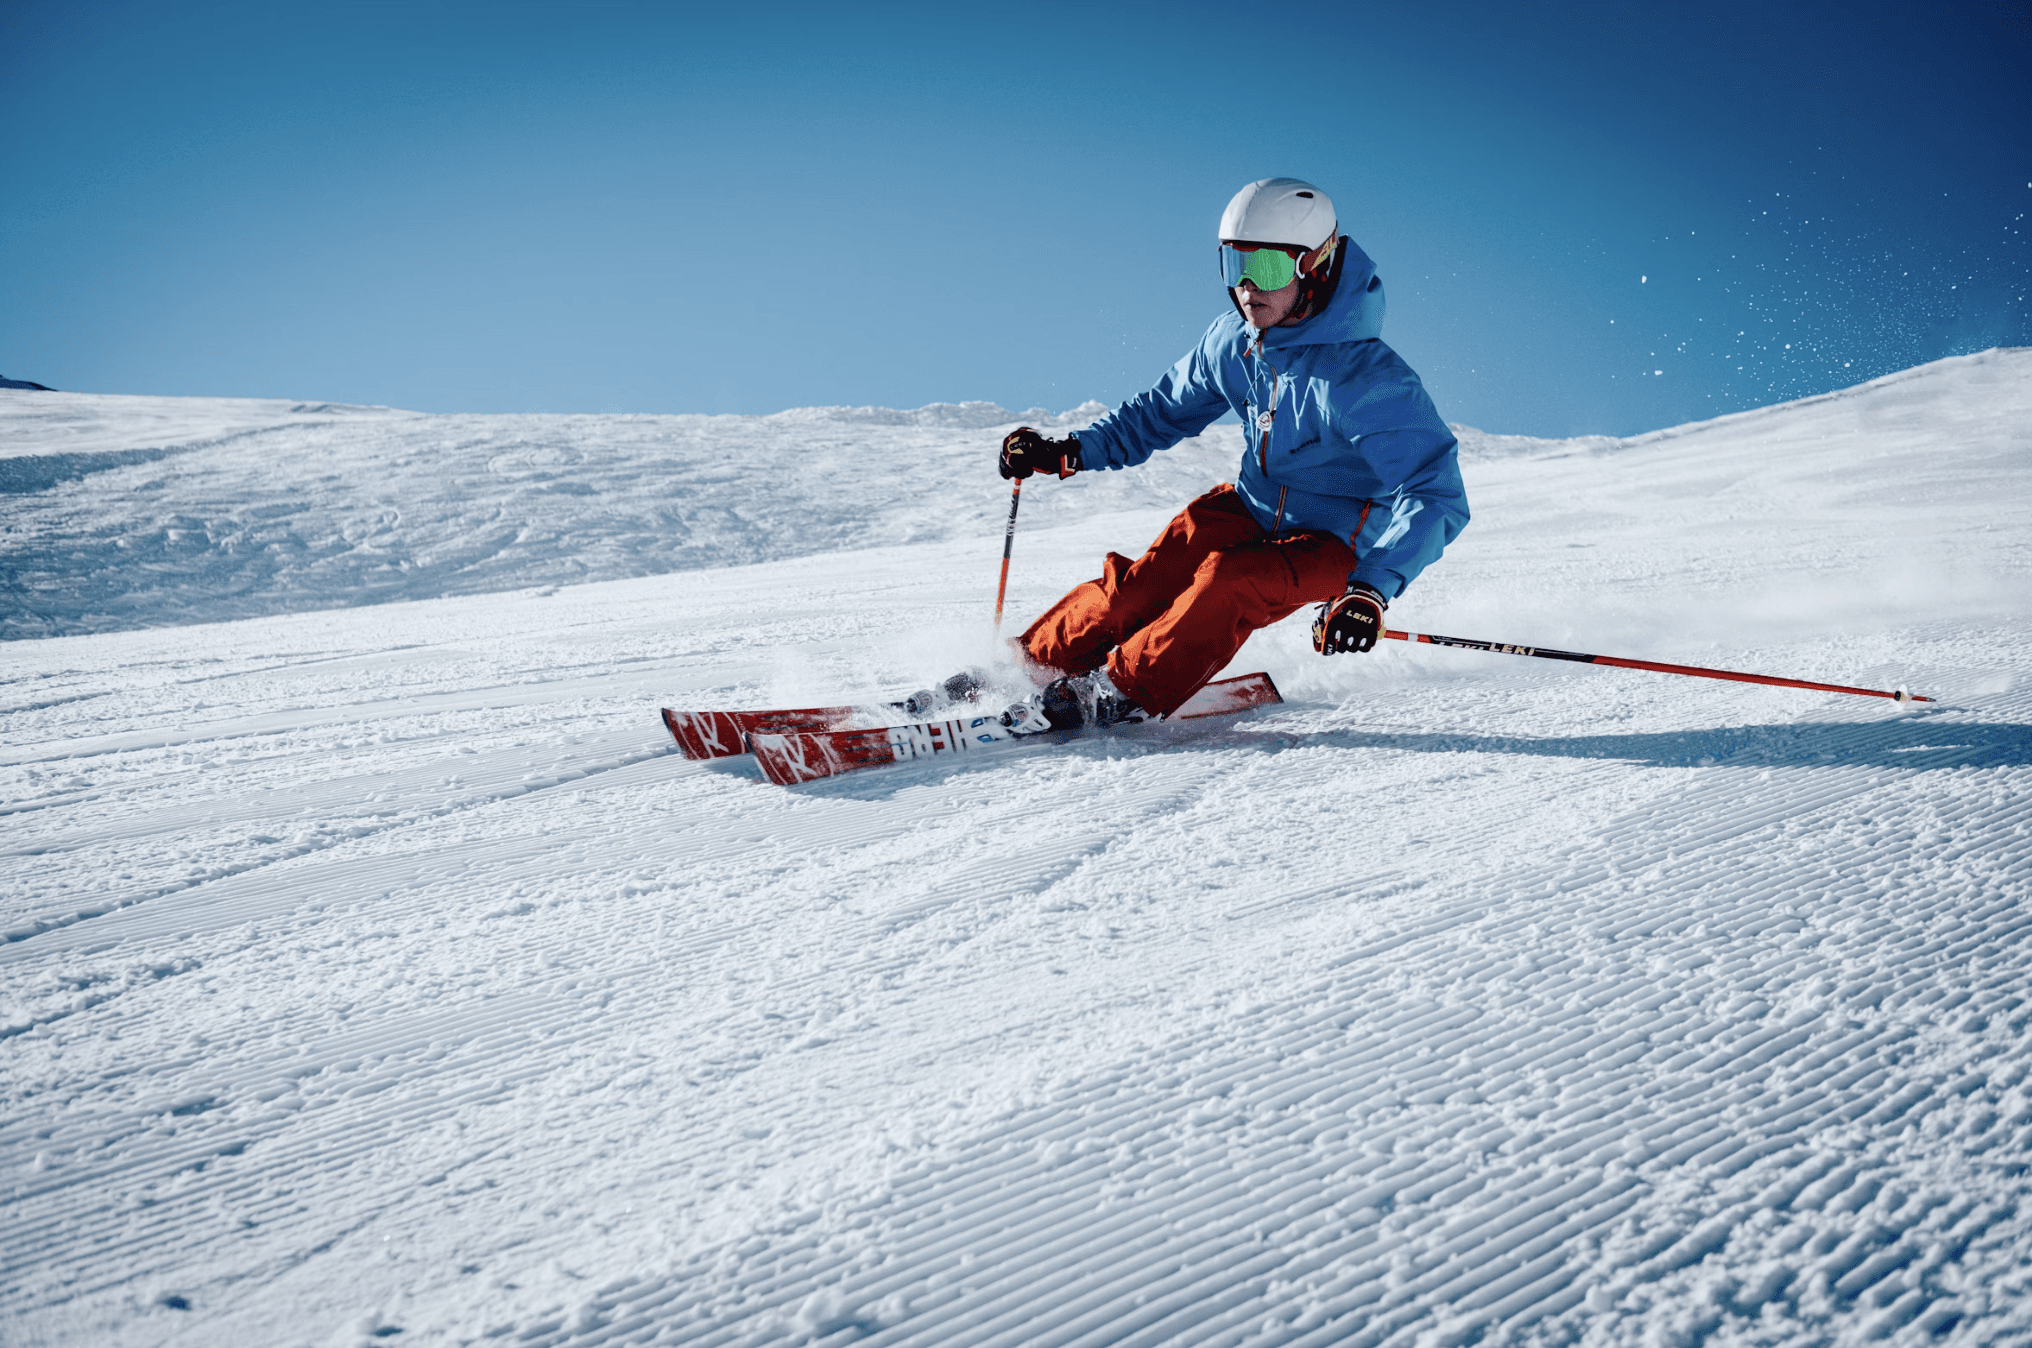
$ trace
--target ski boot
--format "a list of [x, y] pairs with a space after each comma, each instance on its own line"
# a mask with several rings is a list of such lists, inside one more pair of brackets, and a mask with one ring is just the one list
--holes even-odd
[[1119, 724], [1139, 722], [1153, 718], [1129, 697], [1115, 688], [1104, 670], [1098, 670], [1088, 677], [1088, 690], [1081, 701], [1087, 711], [1090, 724], [1102, 728]]
[[1110, 688], [1096, 692], [1093, 724], [1103, 727], [1152, 719], [1148, 713], [1131, 699]]
[[1018, 736], [1079, 727], [1084, 721], [1083, 709], [1070, 679], [1060, 678], [1038, 693], [1011, 705], [1001, 716], [1002, 724]]
[[1149, 719], [1148, 713], [1113, 687], [1103, 672], [1090, 675], [1057, 679], [1029, 699], [1013, 705], [1002, 717], [1003, 724], [1019, 735], [1087, 726], [1103, 727]]

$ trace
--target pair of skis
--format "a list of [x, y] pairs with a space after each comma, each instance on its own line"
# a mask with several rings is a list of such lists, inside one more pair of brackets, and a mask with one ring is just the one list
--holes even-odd
[[[849, 723], [867, 709], [849, 706], [721, 712], [685, 712], [662, 708], [663, 720], [685, 757], [703, 760], [752, 752], [769, 781], [788, 786], [858, 770], [946, 754], [980, 751], [1039, 736], [1016, 736], [996, 714], [971, 714], [941, 720], [872, 728], [854, 728]], [[1267, 674], [1257, 673], [1206, 684], [1171, 716], [1172, 720], [1231, 715], [1283, 700]], [[903, 710], [904, 703], [887, 703], [888, 709]]]
[[[994, 716], [969, 716], [940, 721], [869, 729], [845, 728], [861, 710], [852, 706], [788, 710], [683, 713], [664, 708], [663, 719], [685, 755], [698, 760], [754, 751], [770, 781], [790, 785], [862, 768], [1002, 744], [1018, 738]], [[1935, 701], [1902, 688], [1886, 691], [1751, 673], [1386, 629], [1384, 637], [1408, 642], [1706, 678], [1889, 699], [1903, 704]], [[1206, 685], [1171, 717], [1178, 719], [1231, 714], [1282, 700], [1267, 674], [1257, 673]], [[889, 703], [890, 709], [904, 710], [906, 703]]]

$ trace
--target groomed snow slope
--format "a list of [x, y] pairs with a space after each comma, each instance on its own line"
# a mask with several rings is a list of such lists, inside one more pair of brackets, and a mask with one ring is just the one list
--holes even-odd
[[[6, 644], [0, 1036], [0, 1339], [10, 1344], [1278, 1344], [2026, 1342], [2032, 1268], [2032, 351], [1952, 359], [1831, 396], [1620, 442], [1469, 437], [1470, 532], [1391, 612], [1398, 626], [1926, 691], [1933, 708], [1421, 648], [1321, 661], [1296, 620], [1253, 639], [1234, 669], [1268, 668], [1290, 701], [1230, 723], [1163, 726], [778, 790], [743, 760], [690, 764], [670, 752], [653, 710], [898, 692], [984, 654], [1006, 493], [987, 462], [1001, 413], [798, 413], [673, 429], [652, 418], [443, 418], [231, 404], [0, 394], [10, 534], [48, 562], [7, 611], [15, 630], [77, 630], [347, 600], [376, 543], [322, 530], [335, 570], [249, 567], [210, 533], [181, 572], [165, 531], [128, 573], [103, 550], [139, 537], [151, 490], [201, 524], [299, 501], [320, 520], [353, 520], [371, 446], [413, 562], [456, 520], [505, 510], [493, 476], [434, 477], [419, 446], [524, 441], [626, 480], [628, 433], [665, 474], [627, 510], [560, 489], [556, 545], [495, 548], [472, 576], [521, 591]], [[1025, 618], [1227, 468], [1232, 430], [1134, 473], [1084, 476], [1026, 491], [1010, 603]], [[226, 471], [203, 448], [37, 484], [23, 456], [157, 450], [179, 435], [250, 446]], [[765, 562], [558, 588], [603, 536], [630, 566]], [[655, 554], [656, 520], [701, 521], [730, 499], [726, 542]]]

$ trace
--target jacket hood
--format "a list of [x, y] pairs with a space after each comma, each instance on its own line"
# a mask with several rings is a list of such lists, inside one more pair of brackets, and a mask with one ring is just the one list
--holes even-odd
[[1358, 342], [1379, 338], [1386, 305], [1382, 284], [1372, 259], [1349, 237], [1343, 243], [1339, 262], [1340, 276], [1333, 298], [1324, 310], [1294, 327], [1271, 327], [1260, 336], [1265, 349]]

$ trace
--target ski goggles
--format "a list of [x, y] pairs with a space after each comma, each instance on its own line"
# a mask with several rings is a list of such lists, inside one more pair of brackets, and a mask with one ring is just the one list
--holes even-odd
[[1297, 277], [1299, 260], [1311, 250], [1281, 245], [1223, 242], [1219, 248], [1221, 267], [1225, 283], [1230, 289], [1238, 287], [1244, 279], [1251, 282], [1257, 290], [1266, 292], [1282, 290]]

